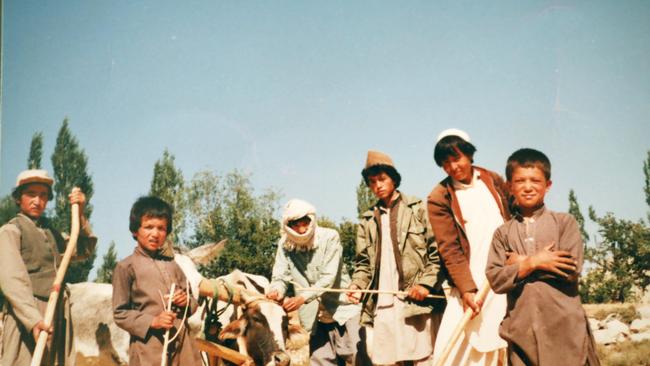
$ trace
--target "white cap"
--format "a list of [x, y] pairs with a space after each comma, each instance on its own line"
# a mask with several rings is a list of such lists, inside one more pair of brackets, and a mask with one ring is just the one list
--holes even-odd
[[20, 172], [17, 177], [15, 186], [12, 193], [14, 195], [16, 195], [19, 188], [27, 184], [34, 183], [39, 183], [47, 185], [50, 190], [50, 194], [54, 182], [53, 178], [51, 178], [46, 170], [38, 169], [31, 169]]
[[442, 139], [448, 136], [457, 136], [461, 138], [467, 142], [471, 142], [469, 135], [465, 132], [459, 129], [454, 128], [450, 128], [443, 131], [439, 134], [437, 138], [436, 143], [440, 141]]

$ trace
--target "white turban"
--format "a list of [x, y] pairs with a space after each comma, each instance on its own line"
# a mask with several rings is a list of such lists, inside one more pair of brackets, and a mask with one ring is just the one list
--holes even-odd
[[[285, 204], [282, 217], [282, 222], [281, 233], [284, 247], [288, 250], [298, 250], [305, 251], [313, 249], [314, 236], [316, 227], [316, 211], [313, 205], [305, 201], [298, 199], [292, 199]], [[306, 216], [310, 218], [310, 223], [308, 229], [303, 235], [296, 232], [289, 226], [289, 222], [299, 219]]]

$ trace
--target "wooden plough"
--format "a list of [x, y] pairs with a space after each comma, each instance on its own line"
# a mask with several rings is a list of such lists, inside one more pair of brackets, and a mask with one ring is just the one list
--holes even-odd
[[200, 351], [205, 352], [208, 356], [208, 366], [222, 366], [224, 360], [231, 362], [237, 365], [254, 365], [252, 358], [251, 358], [236, 351], [215, 343], [201, 339], [195, 339], [195, 344]]

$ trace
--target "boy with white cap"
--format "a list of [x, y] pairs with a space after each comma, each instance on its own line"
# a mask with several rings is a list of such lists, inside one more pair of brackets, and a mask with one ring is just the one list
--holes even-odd
[[[66, 291], [62, 291], [53, 322], [53, 327], [47, 327], [43, 320], [44, 313], [61, 255], [65, 252], [66, 241], [59, 232], [52, 228], [43, 214], [48, 201], [52, 198], [52, 186], [54, 182], [45, 170], [26, 170], [19, 174], [12, 195], [19, 209], [17, 216], [0, 228], [0, 286], [4, 295], [3, 314], [4, 323], [2, 365], [26, 365], [30, 364], [35, 345], [35, 341], [42, 330], [53, 334], [52, 341], [41, 363], [46, 365], [61, 364], [74, 364], [75, 352], [72, 346], [70, 312]], [[79, 204], [80, 224], [80, 233], [77, 245], [77, 255], [73, 260], [84, 260], [94, 249], [97, 239], [93, 236], [83, 212], [86, 201], [84, 193], [78, 188], [74, 188], [69, 196], [70, 204]]]
[[310, 365], [343, 365], [348, 361], [354, 361], [358, 339], [360, 306], [347, 302], [345, 294], [332, 292], [295, 290], [295, 297], [285, 297], [289, 286], [293, 282], [300, 287], [337, 288], [347, 288], [350, 283], [350, 278], [342, 262], [342, 248], [338, 234], [335, 230], [317, 226], [315, 208], [308, 202], [294, 198], [285, 205], [282, 218], [281, 234], [273, 268], [271, 283], [267, 291], [266, 297], [276, 301], [282, 301], [284, 309], [288, 312], [298, 310], [302, 326], [310, 333]]
[[485, 278], [485, 267], [493, 233], [509, 216], [505, 183], [496, 173], [473, 165], [473, 158], [476, 150], [467, 133], [457, 129], [447, 129], [439, 135], [434, 150], [435, 163], [442, 168], [448, 176], [434, 187], [428, 198], [428, 213], [447, 275], [446, 293], [448, 302], [435, 345], [434, 359], [436, 363], [449, 342], [453, 331], [461, 319], [465, 310], [469, 308], [473, 309], [473, 318], [468, 324], [446, 361], [445, 365], [495, 365], [500, 361], [505, 360], [507, 343], [498, 336], [498, 326], [506, 311], [506, 297], [490, 292], [484, 301], [475, 300], [475, 293], [487, 282]]

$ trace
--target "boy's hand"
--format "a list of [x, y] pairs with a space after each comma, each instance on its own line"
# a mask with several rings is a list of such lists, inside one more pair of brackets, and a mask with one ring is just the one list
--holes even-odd
[[[172, 298], [172, 303], [178, 307], [184, 308], [183, 307], [187, 306], [188, 302], [188, 298], [186, 292], [182, 290], [178, 289], [177, 289], [174, 294]], [[170, 297], [167, 293], [166, 295], [164, 295], [165, 300], [166, 300]]]
[[283, 303], [283, 307], [286, 312], [290, 312], [296, 310], [305, 303], [305, 299], [301, 296], [298, 296], [294, 297], [286, 298]]
[[360, 302], [361, 294], [360, 292], [354, 291], [359, 289], [358, 285], [352, 284], [349, 287], [349, 291], [346, 293], [348, 301], [353, 304], [357, 304]]
[[511, 265], [516, 263], [520, 263], [526, 260], [528, 257], [524, 255], [520, 255], [514, 252], [507, 252], [506, 255], [506, 260], [505, 264], [507, 265]]
[[86, 197], [79, 187], [74, 187], [68, 197], [71, 205], [75, 204], [79, 204], [80, 213], [83, 212], [86, 202]]
[[39, 321], [32, 329], [32, 334], [35, 340], [37, 341], [41, 331], [44, 331], [48, 333], [48, 342], [50, 342], [52, 336], [53, 328], [52, 326], [48, 327], [45, 325], [44, 321]]
[[469, 308], [473, 310], [472, 318], [476, 317], [480, 312], [481, 310], [482, 305], [482, 301], [475, 301], [475, 298], [476, 292], [466, 292], [462, 294], [463, 307], [463, 311], [465, 311]]
[[272, 300], [277, 302], [281, 301], [283, 297], [281, 296], [277, 290], [272, 290], [265, 295], [267, 299]]
[[155, 316], [150, 326], [153, 329], [171, 329], [174, 325], [173, 323], [176, 318], [176, 314], [172, 312], [168, 311], [163, 311], [157, 316]]
[[566, 279], [571, 274], [575, 272], [577, 265], [570, 252], [561, 250], [555, 251], [552, 250], [554, 243], [552, 243], [531, 257], [531, 261], [533, 262], [533, 268], [556, 274]]
[[425, 299], [428, 294], [429, 296], [429, 290], [426, 288], [420, 285], [415, 285], [409, 289], [408, 293], [408, 297], [412, 299], [417, 301], [421, 301]]

